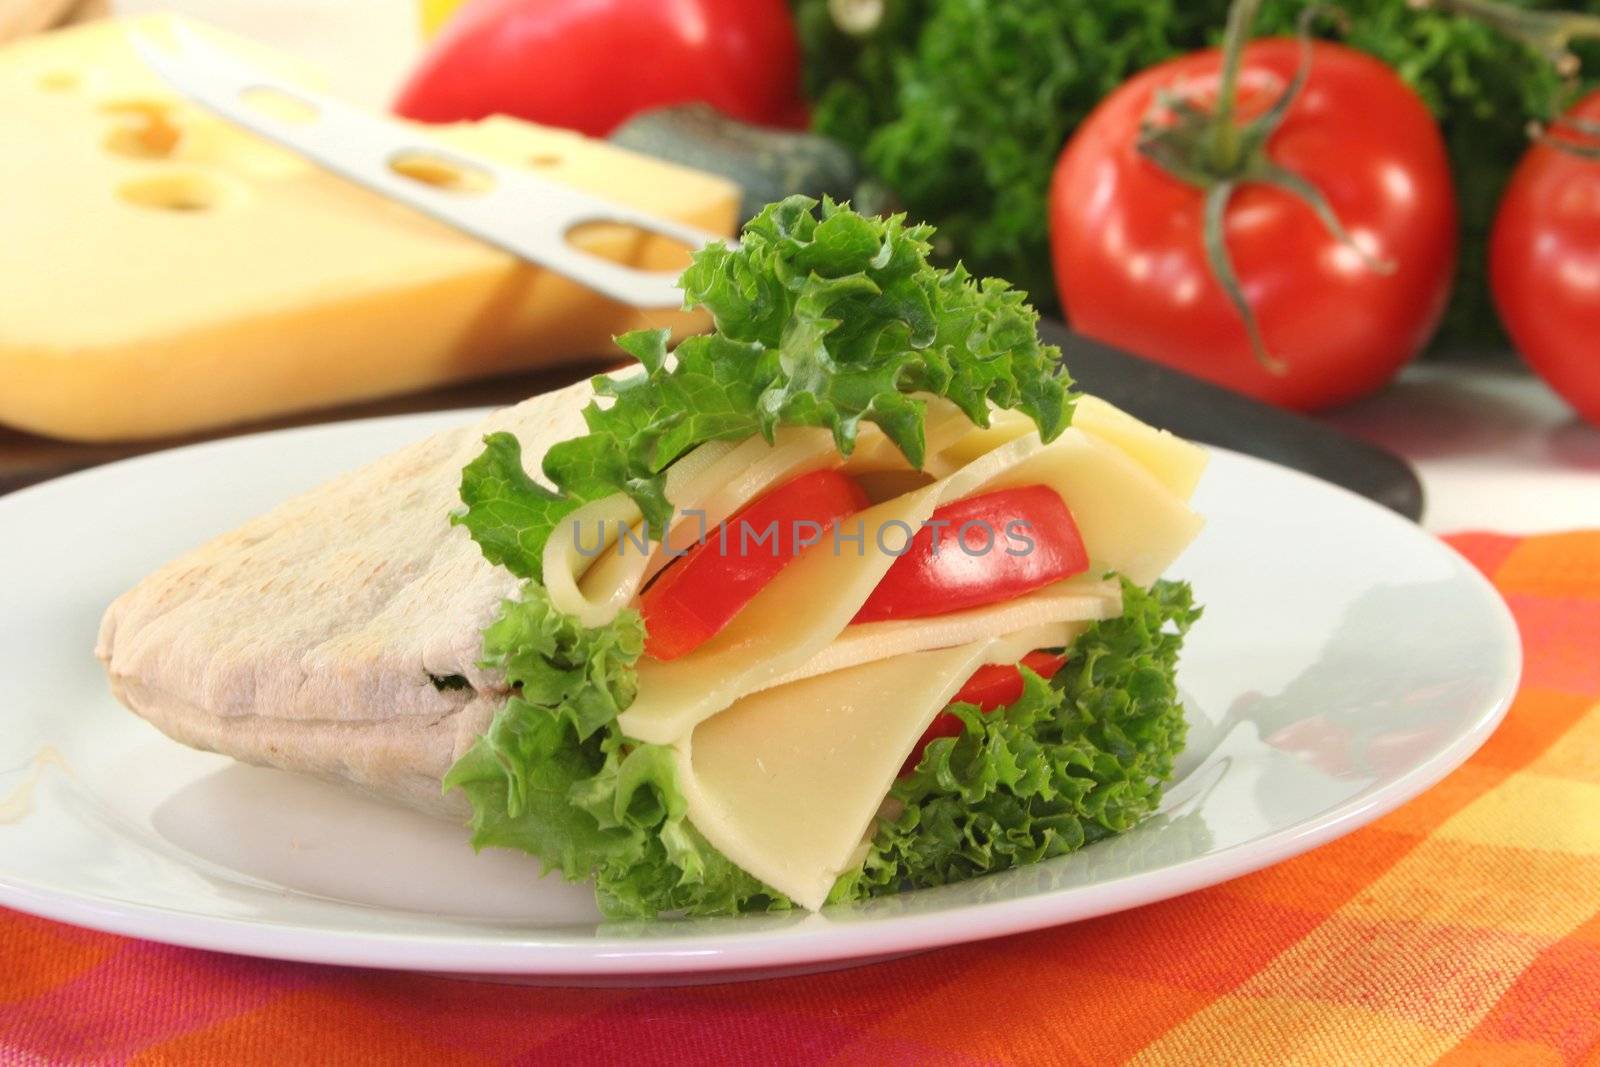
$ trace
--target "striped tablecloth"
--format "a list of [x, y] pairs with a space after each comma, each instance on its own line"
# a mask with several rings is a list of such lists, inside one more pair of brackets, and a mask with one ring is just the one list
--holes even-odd
[[1517, 616], [1527, 653], [1523, 689], [1500, 730], [1466, 765], [1433, 790], [1364, 830], [1289, 863], [1186, 897], [1098, 920], [831, 974], [758, 983], [659, 990], [565, 990], [506, 986], [258, 961], [121, 939], [0, 910], [0, 1064], [63, 1063], [572, 1063], [723, 1062], [1275, 1064], [1548, 1064], [1600, 1062], [1600, 531], [1523, 539], [1471, 533], [1450, 540], [1493, 578]]

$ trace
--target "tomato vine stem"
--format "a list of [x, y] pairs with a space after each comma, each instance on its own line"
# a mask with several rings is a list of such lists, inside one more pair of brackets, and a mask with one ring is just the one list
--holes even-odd
[[1557, 119], [1548, 125], [1533, 124], [1532, 137], [1541, 144], [1591, 162], [1600, 162], [1600, 122], [1570, 116]]
[[1273, 160], [1268, 151], [1269, 140], [1287, 118], [1309, 77], [1314, 55], [1310, 33], [1312, 20], [1325, 12], [1319, 4], [1306, 7], [1299, 20], [1298, 37], [1301, 53], [1295, 73], [1271, 106], [1251, 120], [1237, 120], [1239, 82], [1244, 54], [1262, 0], [1235, 0], [1229, 10], [1223, 43], [1217, 94], [1209, 110], [1194, 100], [1180, 84], [1159, 90], [1141, 125], [1137, 147], [1143, 156], [1175, 178], [1200, 189], [1204, 193], [1203, 243], [1211, 273], [1242, 320], [1254, 357], [1273, 374], [1287, 374], [1288, 366], [1268, 350], [1260, 325], [1246, 295], [1225, 242], [1226, 209], [1238, 187], [1250, 183], [1266, 184], [1306, 204], [1334, 239], [1355, 251], [1367, 269], [1388, 274], [1394, 265], [1376, 258], [1356, 243], [1316, 185]]
[[1244, 48], [1250, 37], [1253, 24], [1260, 7], [1261, 0], [1236, 0], [1229, 9], [1222, 49], [1222, 64], [1214, 112], [1212, 120], [1212, 164], [1218, 173], [1230, 173], [1237, 167], [1239, 153], [1239, 132], [1235, 117], [1238, 90], [1237, 86]]

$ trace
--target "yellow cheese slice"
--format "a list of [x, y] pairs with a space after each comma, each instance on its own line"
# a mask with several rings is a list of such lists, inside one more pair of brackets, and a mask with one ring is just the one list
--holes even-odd
[[[640, 509], [622, 494], [587, 506], [565, 519], [552, 534], [543, 559], [546, 584], [554, 606], [592, 626], [606, 624], [637, 595], [642, 583], [675, 558], [669, 551], [681, 553], [743, 505], [789, 480], [807, 472], [838, 465], [840, 459], [826, 429], [780, 428], [772, 444], [757, 436], [736, 445], [714, 441], [693, 451], [669, 468], [665, 492], [675, 511], [663, 541], [661, 531], [645, 532]], [[597, 557], [592, 551], [600, 545], [607, 546]]]
[[[661, 549], [651, 548], [642, 531], [641, 511], [631, 498], [619, 493], [584, 506], [563, 519], [552, 532], [542, 556], [543, 581], [552, 603], [560, 612], [576, 617], [584, 626], [595, 627], [609, 623], [634, 598], [646, 575], [646, 566]], [[737, 449], [730, 442], [708, 442], [691, 451], [668, 470], [664, 489], [668, 499], [699, 499], [728, 476], [729, 459], [738, 462]]]
[[926, 618], [885, 621], [850, 625], [813, 658], [787, 674], [772, 680], [768, 686], [779, 686], [810, 677], [910, 653], [961, 646], [998, 635], [1011, 634], [1053, 623], [1070, 624], [1074, 639], [1089, 622], [1116, 617], [1121, 611], [1120, 584], [1113, 582], [1083, 582], [1071, 579], [1012, 601]]
[[1143, 467], [1185, 502], [1192, 497], [1208, 461], [1206, 449], [1165, 430], [1153, 427], [1099, 398], [1085, 395], [1077, 401], [1072, 426], [1115, 447]]
[[732, 862], [810, 910], [821, 907], [837, 877], [851, 865], [897, 772], [928, 725], [976, 668], [991, 662], [1015, 662], [1032, 649], [1068, 643], [1073, 629], [1061, 623], [1001, 639], [987, 639], [950, 649], [912, 653], [806, 679], [750, 695], [702, 723], [677, 747], [679, 778], [691, 823]]
[[[699, 447], [669, 468], [665, 491], [675, 510], [664, 539], [659, 531], [645, 532], [639, 508], [623, 494], [592, 504], [565, 519], [552, 534], [543, 557], [544, 580], [555, 607], [591, 626], [604, 625], [635, 597], [644, 583], [742, 507], [787, 481], [813, 471], [838, 467], [855, 476], [910, 468], [903, 454], [877, 427], [863, 426], [851, 457], [840, 457], [830, 431], [811, 427], [779, 427], [771, 443], [756, 435], [736, 445], [717, 441]], [[937, 397], [926, 397], [925, 437], [931, 448], [942, 448], [975, 428], [954, 404]], [[629, 529], [623, 537], [618, 523]]]
[[[1078, 398], [1071, 424], [1073, 428], [1114, 446], [1140, 465], [1181, 499], [1186, 501], [1191, 498], [1208, 461], [1208, 454], [1204, 448], [1164, 430], [1153, 427], [1098, 397], [1083, 395]], [[959, 438], [935, 457], [935, 462], [952, 469], [1035, 429], [1030, 419], [1016, 411], [998, 410], [992, 413], [990, 428], [977, 429]]]
[[[642, 660], [639, 665], [639, 693], [634, 703], [618, 720], [625, 733], [645, 742], [675, 742], [699, 721], [802, 665], [842, 632], [913, 534], [941, 502], [971, 495], [988, 480], [1041, 449], [1036, 434], [989, 453], [939, 482], [870, 507], [844, 524], [838, 537], [828, 537], [800, 554], [748, 603], [723, 631], [692, 653], [671, 661]], [[729, 528], [730, 540], [742, 532]]]
[[[639, 326], [669, 326], [681, 333], [704, 326], [703, 314], [641, 312], [611, 302], [324, 172], [178, 98], [132, 51], [124, 22], [106, 19], [0, 47], [0, 88], [7, 150], [0, 152], [0, 383], [0, 423], [62, 437], [98, 441], [174, 434], [614, 352], [611, 336]], [[727, 234], [734, 226], [739, 190], [726, 181], [567, 133], [498, 117], [476, 124], [426, 128], [418, 137], [520, 166], [616, 202]], [[574, 243], [598, 254], [654, 269], [681, 263], [681, 249], [618, 227], [596, 226], [575, 234]], [[304, 71], [217, 32], [201, 30], [212, 41], [290, 77], [310, 80]], [[131, 23], [162, 32], [160, 16]]]
[[[1115, 572], [1142, 586], [1148, 586], [1188, 547], [1203, 526], [1203, 519], [1153, 474], [1117, 446], [1072, 427], [1057, 440], [1008, 467], [985, 485], [986, 490], [1043, 483], [1058, 491], [1078, 526], [1091, 561], [1091, 573]], [[1037, 440], [1033, 434], [1018, 441]]]
[[766, 687], [798, 670], [840, 635], [892, 563], [906, 532], [919, 528], [940, 504], [994, 489], [1042, 483], [1057, 490], [1078, 522], [1096, 575], [1112, 570], [1139, 584], [1149, 584], [1178, 556], [1199, 531], [1203, 521], [1153, 475], [1112, 445], [1071, 428], [1048, 446], [1041, 444], [1037, 433], [1028, 433], [983, 454], [943, 480], [872, 507], [858, 516], [859, 545], [824, 539], [789, 564], [715, 637], [689, 655], [665, 662], [646, 659], [639, 664], [639, 697], [618, 720], [625, 733], [645, 742], [673, 743], [698, 723], [744, 695]]
[[644, 658], [638, 664], [638, 696], [618, 720], [625, 734], [643, 741], [666, 744], [683, 737], [696, 723], [728, 706], [741, 695], [763, 687], [806, 662], [842, 631], [893, 562], [894, 556], [874, 543], [877, 531], [884, 531], [886, 544], [892, 551], [904, 543], [903, 530], [915, 530], [937, 507], [936, 485], [869, 508], [858, 516], [864, 534], [862, 547], [842, 543], [837, 555], [829, 538], [803, 552], [750, 601], [723, 631], [689, 655], [665, 662]]

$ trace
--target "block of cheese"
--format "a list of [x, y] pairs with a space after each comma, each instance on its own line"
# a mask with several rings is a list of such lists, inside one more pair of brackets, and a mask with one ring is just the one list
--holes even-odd
[[[0, 48], [0, 279], [0, 423], [67, 439], [104, 440], [166, 436], [608, 353], [612, 335], [641, 326], [669, 326], [681, 333], [701, 327], [700, 317], [676, 311], [645, 313], [611, 302], [344, 181], [183, 101], [141, 62], [127, 39], [129, 25], [169, 32], [157, 15], [134, 22], [105, 21], [38, 36]], [[729, 182], [568, 133], [501, 118], [426, 130], [438, 143], [536, 170], [546, 178], [718, 233], [732, 233], [739, 193]], [[682, 263], [683, 251], [666, 241], [624, 229], [596, 226], [573, 235], [575, 245], [608, 257], [660, 270]], [[196, 27], [212, 41], [307, 85], [316, 75], [219, 32]]]

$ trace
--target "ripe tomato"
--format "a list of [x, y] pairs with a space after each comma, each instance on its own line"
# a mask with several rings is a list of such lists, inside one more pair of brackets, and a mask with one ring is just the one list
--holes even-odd
[[[726, 540], [712, 534], [667, 568], [641, 596], [640, 609], [646, 628], [645, 653], [659, 660], [671, 660], [694, 649], [718, 633], [811, 540], [809, 527], [796, 530], [796, 522], [810, 522], [823, 529], [868, 505], [866, 494], [852, 479], [839, 471], [825, 470], [802, 475], [766, 493], [730, 517], [725, 526]], [[742, 524], [748, 524], [751, 538], [759, 538], [772, 522], [776, 524], [776, 536], [757, 542], [740, 537]]]
[[[1010, 705], [1020, 698], [1023, 691], [1023, 680], [1017, 665], [992, 664], [980, 667], [952, 698], [951, 703], [972, 703], [985, 712]], [[936, 717], [916, 744], [900, 772], [901, 777], [911, 773], [920, 761], [928, 744], [937, 738], [958, 736], [964, 728], [960, 719], [948, 713], [942, 713]], [[1020, 663], [1045, 679], [1053, 677], [1067, 662], [1066, 657], [1045, 651], [1035, 651], [1025, 655]]]
[[1043, 485], [1000, 490], [952, 502], [937, 509], [928, 523], [916, 533], [907, 551], [898, 557], [856, 615], [854, 622], [926, 617], [1016, 598], [1059, 580], [1088, 570], [1088, 558], [1080, 533], [1059, 494]]
[[454, 17], [400, 92], [394, 109], [405, 117], [432, 122], [471, 120], [499, 113], [603, 137], [638, 111], [680, 103], [705, 102], [732, 117], [756, 124], [801, 127], [807, 120], [801, 95], [799, 50], [788, 7], [780, 0], [474, 0]]
[[[1254, 357], [1243, 321], [1212, 272], [1203, 244], [1204, 191], [1169, 174], [1141, 153], [1136, 143], [1158, 93], [1171, 90], [1204, 107], [1217, 94], [1221, 52], [1209, 50], [1159, 65], [1130, 80], [1100, 104], [1077, 131], [1057, 163], [1051, 193], [1052, 248], [1058, 289], [1069, 320], [1081, 332], [1256, 397], [1296, 409], [1319, 409], [1351, 401], [1379, 388], [1430, 339], [1447, 301], [1456, 252], [1456, 208], [1446, 153], [1437, 127], [1421, 101], [1390, 69], [1370, 57], [1336, 44], [1316, 43], [1304, 89], [1266, 145], [1266, 158], [1315, 185], [1362, 251], [1393, 266], [1391, 274], [1374, 270], [1354, 249], [1334, 238], [1304, 201], [1274, 186], [1246, 180], [1238, 186], [1223, 216], [1223, 235], [1245, 298], [1260, 325], [1265, 348], [1287, 366], [1276, 375]], [[1299, 41], [1271, 38], [1244, 47], [1239, 77], [1238, 114], [1258, 115], [1283, 93], [1301, 61]]]
[[[1586, 419], [1600, 426], [1600, 159], [1587, 159], [1547, 143], [1532, 146], [1514, 173], [1499, 208], [1490, 243], [1491, 288], [1502, 322], [1526, 360]], [[1578, 102], [1567, 118], [1600, 123], [1599, 91]], [[1569, 143], [1600, 152], [1600, 136], [1566, 131], [1558, 134]]]

